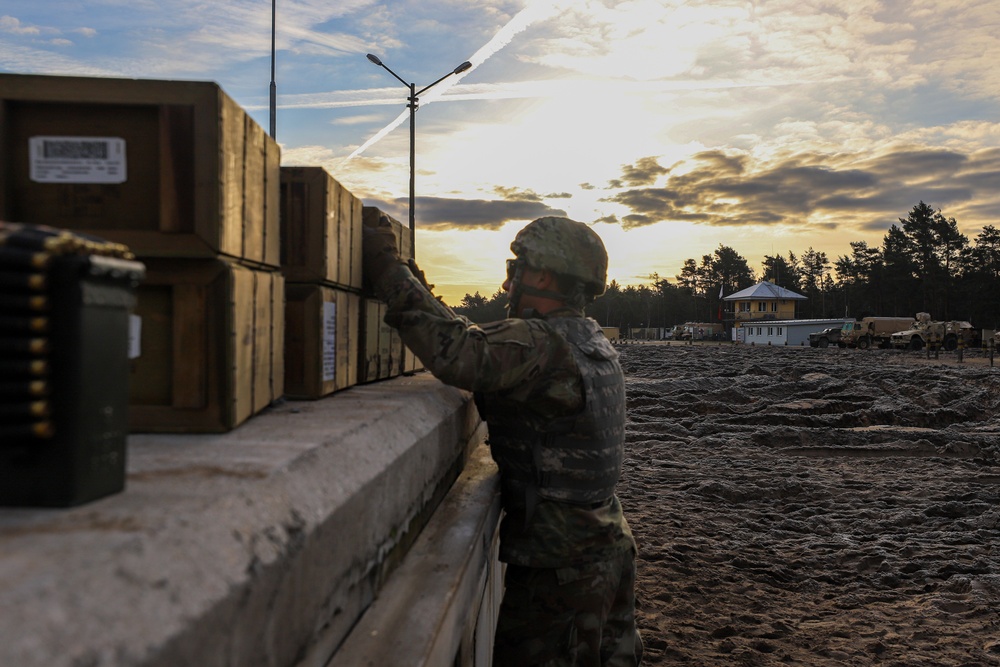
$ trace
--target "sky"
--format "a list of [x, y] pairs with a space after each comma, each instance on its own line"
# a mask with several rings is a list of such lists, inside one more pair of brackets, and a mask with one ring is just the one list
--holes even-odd
[[[407, 223], [409, 184], [408, 87], [365, 57], [373, 53], [401, 79], [421, 90], [416, 119], [416, 256], [438, 294], [455, 306], [466, 293], [493, 294], [501, 283], [510, 242], [524, 224], [543, 215], [561, 215], [592, 224], [609, 251], [609, 280], [635, 285], [679, 274], [684, 260], [710, 254], [722, 244], [735, 249], [758, 273], [765, 255], [799, 255], [811, 248], [834, 259], [851, 253], [852, 240], [879, 246], [888, 229], [922, 200], [955, 221], [972, 242], [985, 225], [1000, 226], [1000, 4], [995, 0], [639, 0], [623, 2], [592, 0], [275, 0], [276, 136], [285, 166], [321, 165], [356, 196]], [[0, 7], [0, 72], [215, 81], [266, 130], [270, 124], [272, 2], [268, 0], [4, 0]], [[473, 66], [462, 74], [448, 74], [466, 60]]]

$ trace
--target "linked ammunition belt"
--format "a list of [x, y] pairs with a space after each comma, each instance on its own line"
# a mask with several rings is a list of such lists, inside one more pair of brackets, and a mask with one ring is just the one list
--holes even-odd
[[51, 390], [51, 271], [59, 262], [82, 256], [94, 256], [130, 260], [135, 259], [126, 246], [79, 234], [43, 226], [0, 222], [0, 443], [36, 439], [51, 439], [55, 433], [51, 416], [50, 394]]

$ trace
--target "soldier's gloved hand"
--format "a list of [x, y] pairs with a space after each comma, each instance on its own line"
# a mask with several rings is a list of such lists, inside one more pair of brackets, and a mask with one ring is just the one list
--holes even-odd
[[411, 272], [429, 293], [433, 294], [434, 285], [428, 283], [424, 272], [418, 266], [413, 258], [407, 259], [407, 264]]
[[362, 225], [363, 237], [363, 270], [366, 278], [372, 285], [376, 284], [381, 277], [392, 265], [400, 263], [400, 258], [395, 231], [387, 219], [381, 217], [377, 226]]

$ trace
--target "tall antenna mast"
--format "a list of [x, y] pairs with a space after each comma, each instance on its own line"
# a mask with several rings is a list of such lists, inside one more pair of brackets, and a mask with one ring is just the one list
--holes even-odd
[[271, 76], [270, 85], [270, 125], [269, 129], [271, 138], [274, 139], [276, 134], [276, 94], [275, 71], [275, 36], [276, 0], [272, 0], [271, 35], [271, 67], [270, 72]]

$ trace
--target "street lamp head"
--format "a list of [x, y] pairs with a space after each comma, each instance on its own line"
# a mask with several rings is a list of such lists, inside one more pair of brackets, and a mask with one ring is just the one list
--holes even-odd
[[381, 60], [376, 56], [372, 54], [367, 54], [367, 59], [378, 66], [382, 66], [383, 64]]
[[472, 68], [472, 63], [467, 60], [454, 69], [453, 74], [460, 74]]

